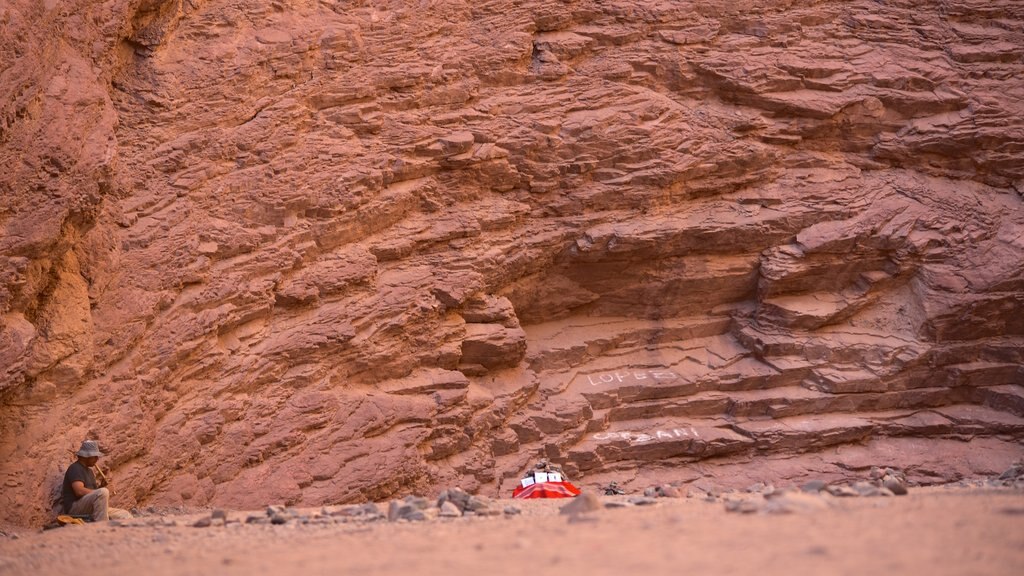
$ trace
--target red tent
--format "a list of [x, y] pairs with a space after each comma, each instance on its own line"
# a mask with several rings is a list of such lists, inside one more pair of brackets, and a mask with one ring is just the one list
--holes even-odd
[[513, 492], [513, 498], [525, 499], [532, 498], [569, 498], [574, 497], [580, 494], [580, 490], [569, 482], [538, 482], [525, 487], [521, 486], [517, 486]]

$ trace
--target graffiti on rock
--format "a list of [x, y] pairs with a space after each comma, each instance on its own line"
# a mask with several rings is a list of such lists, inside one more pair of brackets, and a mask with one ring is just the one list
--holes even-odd
[[628, 441], [631, 444], [640, 444], [654, 441], [667, 440], [673, 440], [683, 438], [691, 438], [695, 439], [700, 438], [699, 434], [696, 429], [691, 426], [687, 426], [680, 428], [673, 428], [669, 430], [657, 430], [650, 432], [637, 432], [629, 431], [607, 432], [600, 432], [593, 435], [594, 439], [599, 441], [622, 440]]
[[658, 371], [646, 370], [644, 371], [618, 371], [611, 373], [590, 374], [586, 376], [587, 380], [591, 386], [596, 386], [608, 384], [621, 383], [628, 381], [642, 382], [647, 381], [661, 381], [678, 379], [679, 375], [674, 372], [666, 370]]

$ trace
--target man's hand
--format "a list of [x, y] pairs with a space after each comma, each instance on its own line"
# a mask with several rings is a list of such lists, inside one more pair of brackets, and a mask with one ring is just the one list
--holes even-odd
[[97, 473], [97, 487], [108, 487], [110, 482], [108, 477], [101, 468], [97, 465], [95, 468]]

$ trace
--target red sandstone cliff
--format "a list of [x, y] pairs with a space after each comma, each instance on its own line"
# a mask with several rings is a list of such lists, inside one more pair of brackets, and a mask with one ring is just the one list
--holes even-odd
[[996, 471], [1024, 453], [1024, 32], [1024, 6], [1011, 0], [704, 2], [388, 2], [200, 0], [8, 1], [0, 9], [0, 508], [18, 522], [41, 519], [47, 489], [81, 438], [100, 438], [120, 488], [121, 504], [253, 505], [368, 500], [455, 484], [494, 494], [540, 454], [558, 461], [580, 482], [707, 478], [720, 483], [840, 476], [874, 464], [897, 466], [922, 483]]

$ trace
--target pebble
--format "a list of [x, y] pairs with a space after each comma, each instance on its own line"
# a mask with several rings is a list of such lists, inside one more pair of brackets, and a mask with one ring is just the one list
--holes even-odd
[[387, 516], [388, 522], [393, 522], [398, 520], [399, 516], [399, 510], [402, 505], [399, 501], [395, 500], [389, 501]]
[[883, 487], [895, 495], [906, 495], [908, 492], [907, 488], [904, 483], [898, 480], [897, 478], [889, 476], [883, 480]]
[[738, 500], [726, 499], [724, 502], [725, 511], [730, 512], [736, 512], [744, 514], [748, 514], [758, 512], [761, 508], [760, 504], [752, 500]]
[[468, 507], [471, 495], [460, 488], [456, 487], [442, 491], [438, 498], [437, 507], [440, 508], [444, 503], [449, 501], [459, 508], [459, 510], [464, 512]]
[[423, 510], [419, 508], [416, 504], [410, 503], [403, 503], [394, 499], [389, 505], [389, 509], [387, 517], [389, 522], [395, 522], [400, 520], [415, 521], [423, 521], [427, 519], [426, 515]]
[[1024, 463], [1015, 463], [998, 477], [999, 480], [1014, 480], [1024, 475]]
[[439, 516], [447, 518], [461, 517], [463, 514], [459, 507], [451, 501], [443, 501], [439, 510]]
[[376, 520], [385, 518], [386, 516], [376, 504], [371, 502], [358, 506], [350, 507], [351, 515], [369, 520]]
[[808, 482], [802, 485], [800, 489], [804, 492], [809, 493], [815, 493], [820, 492], [827, 487], [827, 483], [824, 481], [819, 479], [815, 479]]
[[470, 514], [478, 516], [494, 516], [501, 515], [503, 512], [495, 508], [483, 508], [473, 511], [467, 511], [466, 514]]
[[671, 485], [666, 484], [658, 487], [656, 497], [674, 498], [681, 498], [682, 494], [679, 489]]
[[429, 500], [423, 497], [417, 496], [407, 496], [404, 500], [405, 503], [411, 505], [420, 510], [425, 510], [431, 507], [431, 504]]
[[476, 495], [470, 497], [466, 505], [466, 510], [472, 511], [478, 513], [481, 511], [489, 509], [492, 503], [489, 498], [482, 496], [474, 496]]
[[212, 519], [209, 517], [203, 517], [192, 523], [192, 527], [203, 528], [210, 527], [212, 523]]
[[878, 495], [879, 489], [880, 487], [871, 482], [863, 481], [858, 481], [853, 484], [852, 487], [860, 496], [874, 496]]
[[559, 513], [565, 515], [575, 515], [593, 512], [602, 508], [601, 502], [597, 495], [591, 492], [584, 491], [569, 503], [559, 509]]
[[833, 496], [840, 497], [858, 497], [861, 495], [858, 491], [847, 485], [841, 485], [837, 486], [830, 486], [826, 488], [826, 491]]
[[677, 488], [671, 485], [666, 484], [664, 485], [654, 486], [645, 489], [644, 496], [650, 498], [662, 498], [666, 497], [671, 498], [682, 498], [682, 493]]

